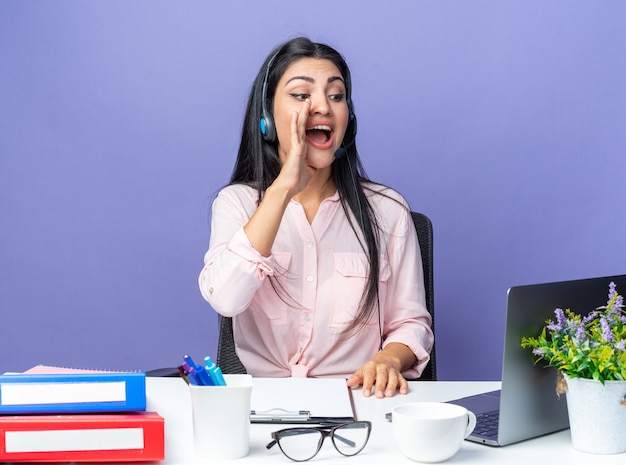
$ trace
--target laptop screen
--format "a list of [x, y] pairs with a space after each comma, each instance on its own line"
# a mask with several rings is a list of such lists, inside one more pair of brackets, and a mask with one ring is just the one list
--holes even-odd
[[[565, 396], [556, 396], [556, 369], [546, 368], [540, 363], [534, 366], [530, 350], [522, 348], [520, 344], [522, 337], [539, 335], [547, 320], [554, 319], [554, 310], [558, 308], [565, 309], [569, 308], [576, 313], [586, 314], [608, 300], [609, 282], [614, 281], [619, 289], [626, 289], [626, 275], [613, 276], [511, 287], [508, 292], [507, 301], [504, 349], [502, 367], [502, 386], [499, 403], [499, 418], [497, 439], [491, 441], [473, 437], [475, 441], [493, 445], [505, 445], [557, 431], [569, 427]], [[466, 398], [461, 401], [452, 401], [470, 408], [478, 408], [482, 405], [489, 409], [489, 400], [484, 400], [477, 404], [475, 399]], [[497, 404], [497, 396], [491, 395], [491, 403]]]

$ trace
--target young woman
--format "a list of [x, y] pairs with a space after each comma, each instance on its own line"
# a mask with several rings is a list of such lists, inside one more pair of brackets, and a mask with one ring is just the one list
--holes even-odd
[[233, 318], [235, 344], [240, 358], [250, 375], [262, 377], [310, 376], [315, 377], [347, 377], [349, 387], [362, 385], [365, 396], [371, 395], [373, 385], [376, 397], [392, 396], [409, 390], [405, 377], [416, 378], [428, 362], [433, 340], [430, 316], [426, 309], [420, 249], [408, 206], [399, 193], [366, 179], [356, 148], [356, 119], [351, 98], [350, 72], [342, 56], [330, 47], [299, 37], [280, 46], [268, 56], [253, 85], [248, 102], [237, 160], [229, 185], [220, 191], [213, 205], [210, 244], [198, 282], [203, 296], [219, 314]]

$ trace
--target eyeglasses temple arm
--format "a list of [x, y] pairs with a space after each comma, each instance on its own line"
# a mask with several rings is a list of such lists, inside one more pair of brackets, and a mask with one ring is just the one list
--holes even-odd
[[351, 446], [351, 447], [355, 447], [356, 445], [356, 443], [348, 439], [343, 437], [336, 433], [334, 434], [334, 438], [335, 438], [339, 440], [345, 444]]

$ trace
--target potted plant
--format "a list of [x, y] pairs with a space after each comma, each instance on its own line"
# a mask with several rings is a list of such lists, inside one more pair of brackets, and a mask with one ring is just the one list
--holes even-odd
[[521, 345], [525, 348], [531, 348], [536, 363], [540, 361], [558, 370], [557, 393], [566, 392], [568, 411], [573, 447], [584, 452], [607, 454], [626, 452], [626, 315], [622, 296], [617, 293], [615, 282], [610, 282], [607, 306], [599, 307], [583, 317], [569, 310], [555, 309], [555, 319], [547, 321], [539, 336], [522, 338]]

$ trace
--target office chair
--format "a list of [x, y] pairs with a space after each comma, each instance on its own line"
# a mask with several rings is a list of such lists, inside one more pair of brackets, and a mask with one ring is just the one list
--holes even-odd
[[[417, 232], [422, 258], [426, 300], [426, 306], [432, 318], [432, 328], [434, 333], [434, 289], [433, 282], [434, 278], [433, 267], [433, 230], [432, 223], [426, 215], [416, 212], [410, 212]], [[232, 318], [219, 315], [219, 332], [217, 358], [217, 363], [221, 368], [223, 373], [242, 374], [246, 371], [235, 351], [232, 324]], [[435, 349], [433, 345], [428, 364], [418, 380], [436, 380]]]

